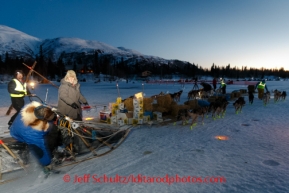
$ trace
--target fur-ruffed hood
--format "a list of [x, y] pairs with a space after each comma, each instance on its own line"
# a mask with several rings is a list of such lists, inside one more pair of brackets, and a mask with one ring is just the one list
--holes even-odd
[[[41, 103], [34, 101], [25, 106], [21, 111], [21, 119], [23, 122], [25, 126], [29, 126], [36, 130], [42, 131], [46, 131], [49, 127], [49, 125], [48, 121], [44, 119], [44, 120], [37, 118], [34, 112], [35, 108], [41, 106]], [[44, 114], [43, 116], [45, 116]]]
[[65, 77], [64, 76], [64, 81], [69, 82], [69, 77], [75, 78], [74, 79], [73, 85], [76, 85], [78, 82], [76, 74], [73, 70], [68, 70]]

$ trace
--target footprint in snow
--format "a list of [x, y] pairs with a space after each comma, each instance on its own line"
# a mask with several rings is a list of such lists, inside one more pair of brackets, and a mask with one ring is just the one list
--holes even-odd
[[264, 164], [270, 166], [276, 166], [281, 165], [279, 163], [273, 160], [266, 160], [262, 162]]
[[153, 152], [151, 151], [146, 151], [142, 154], [144, 155], [151, 154]]

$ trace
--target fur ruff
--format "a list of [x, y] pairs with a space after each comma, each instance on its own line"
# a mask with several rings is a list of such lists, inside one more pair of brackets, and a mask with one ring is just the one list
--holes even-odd
[[41, 103], [34, 101], [25, 106], [21, 111], [21, 118], [25, 126], [29, 126], [36, 130], [41, 131], [45, 131], [49, 128], [49, 124], [47, 121], [41, 120], [36, 117], [34, 113], [34, 109], [39, 106], [41, 106]]
[[73, 70], [68, 70], [66, 76], [64, 78], [65, 81], [68, 82], [69, 82], [69, 77], [73, 77], [74, 79], [73, 85], [76, 85], [78, 82], [76, 74]]

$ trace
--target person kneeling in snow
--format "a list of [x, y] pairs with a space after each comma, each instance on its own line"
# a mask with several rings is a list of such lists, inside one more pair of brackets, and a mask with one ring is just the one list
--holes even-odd
[[51, 168], [50, 165], [52, 158], [52, 152], [57, 146], [61, 145], [59, 132], [57, 126], [53, 124], [53, 120], [55, 116], [54, 112], [48, 107], [41, 105], [39, 102], [33, 101], [22, 108], [22, 109], [12, 124], [10, 128], [10, 133], [12, 137], [21, 142], [28, 144], [29, 149], [31, 150], [33, 155], [35, 155], [39, 162], [44, 168], [45, 173], [49, 172]]

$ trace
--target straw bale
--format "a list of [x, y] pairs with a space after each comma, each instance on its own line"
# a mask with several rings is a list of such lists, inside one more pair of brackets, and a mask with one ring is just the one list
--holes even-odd
[[177, 105], [178, 103], [177, 102], [173, 100], [171, 103], [171, 105]]
[[157, 104], [161, 106], [161, 107], [165, 107], [166, 108], [170, 106], [172, 102], [172, 99], [170, 95], [169, 94], [165, 94], [167, 95], [157, 97]]
[[133, 111], [134, 110], [133, 103], [133, 98], [129, 98], [127, 99], [123, 102], [125, 107], [128, 111]]
[[169, 109], [167, 108], [161, 107], [161, 106], [157, 104], [153, 104], [152, 107], [153, 105], [153, 111], [162, 112], [162, 113], [165, 112], [169, 112]]
[[153, 99], [151, 98], [145, 98], [143, 99], [144, 107], [144, 111], [152, 111], [153, 109], [152, 102], [153, 104]]

